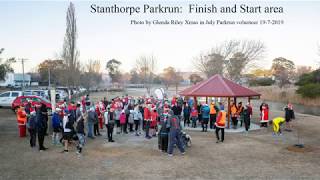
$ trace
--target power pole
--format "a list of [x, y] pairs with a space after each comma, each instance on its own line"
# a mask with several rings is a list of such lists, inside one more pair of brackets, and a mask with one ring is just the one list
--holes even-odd
[[17, 60], [20, 61], [21, 61], [22, 67], [22, 82], [23, 80], [22, 85], [22, 93], [24, 96], [25, 86], [25, 79], [24, 75], [25, 77], [24, 68], [24, 62], [28, 60], [29, 59], [23, 58]]
[[51, 90], [51, 76], [50, 67], [48, 67], [48, 76], [49, 86], [49, 90]]

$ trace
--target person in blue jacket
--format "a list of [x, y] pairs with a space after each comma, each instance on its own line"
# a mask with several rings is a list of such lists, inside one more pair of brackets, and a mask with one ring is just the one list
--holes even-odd
[[207, 132], [207, 129], [210, 116], [210, 107], [206, 104], [204, 104], [201, 109], [202, 119], [202, 132]]
[[59, 114], [61, 111], [61, 109], [60, 108], [56, 108], [56, 109], [52, 116], [52, 125], [53, 131], [52, 140], [52, 144], [57, 145], [59, 144], [59, 133], [61, 132], [62, 126], [62, 119]]

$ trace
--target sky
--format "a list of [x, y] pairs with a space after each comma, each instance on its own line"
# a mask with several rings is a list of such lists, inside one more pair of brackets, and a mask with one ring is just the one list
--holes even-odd
[[[216, 45], [226, 40], [238, 39], [259, 40], [266, 44], [266, 52], [263, 58], [258, 61], [261, 68], [270, 68], [273, 58], [284, 57], [291, 60], [297, 65], [316, 66], [316, 62], [320, 60], [316, 46], [320, 43], [320, 1], [314, 1], [226, 1], [152, 1], [152, 3], [145, 1], [130, 1], [130, 3], [121, 0], [115, 1], [108, 1], [74, 1], [76, 10], [78, 33], [78, 41], [77, 46], [80, 53], [80, 62], [85, 63], [89, 60], [100, 60], [103, 68], [108, 60], [115, 59], [122, 61], [121, 71], [128, 71], [134, 66], [136, 59], [143, 55], [153, 55], [158, 61], [156, 72], [160, 72], [165, 67], [172, 66], [181, 71], [195, 71], [193, 61], [201, 53], [207, 52]], [[6, 49], [1, 56], [4, 58], [9, 57], [24, 58], [28, 59], [25, 64], [25, 72], [34, 71], [39, 63], [47, 59], [58, 59], [61, 53], [66, 26], [66, 12], [70, 1], [6, 1], [0, 0], [0, 46]], [[189, 3], [206, 4], [213, 4], [219, 7], [236, 4], [271, 6], [281, 6], [285, 9], [283, 14], [205, 14], [197, 15], [185, 12], [181, 14], [139, 14], [130, 16], [123, 14], [94, 14], [90, 12], [92, 3], [101, 6], [109, 6], [115, 4], [122, 6], [140, 6], [146, 3], [156, 5], [160, 4], [168, 6], [173, 5], [186, 7]], [[284, 20], [284, 25], [249, 25], [203, 26], [196, 25], [190, 26], [158, 25], [154, 26], [138, 25], [130, 25], [130, 20], [156, 20], [164, 20], [243, 20]], [[15, 72], [22, 72], [21, 63], [14, 63]]]

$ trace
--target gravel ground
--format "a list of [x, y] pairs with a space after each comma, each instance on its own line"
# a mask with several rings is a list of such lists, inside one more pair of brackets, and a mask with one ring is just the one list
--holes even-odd
[[[320, 117], [297, 114], [297, 118], [294, 122], [294, 132], [284, 132], [283, 138], [276, 138], [272, 137], [270, 128], [251, 131], [247, 137], [241, 133], [227, 133], [224, 143], [216, 144], [213, 132], [206, 133], [195, 131], [187, 131], [192, 137], [192, 147], [188, 149], [183, 157], [176, 148], [173, 157], [169, 157], [157, 150], [157, 139], [146, 140], [142, 137], [137, 137], [132, 134], [124, 135], [115, 135], [115, 143], [106, 143], [105, 138], [105, 128], [103, 131], [103, 136], [88, 140], [81, 158], [76, 155], [74, 145], [68, 154], [61, 154], [62, 148], [51, 145], [51, 136], [46, 137], [45, 144], [49, 149], [43, 153], [28, 147], [28, 138], [19, 138], [15, 117], [12, 111], [8, 109], [0, 109], [0, 175], [0, 179], [21, 179], [25, 180], [46, 179], [193, 179], [310, 179], [320, 179], [320, 138], [319, 134], [320, 128]], [[291, 146], [298, 142], [297, 137], [297, 130], [308, 151], [296, 152]], [[272, 112], [272, 117], [277, 116], [283, 112]], [[101, 94], [92, 94], [94, 98]]]

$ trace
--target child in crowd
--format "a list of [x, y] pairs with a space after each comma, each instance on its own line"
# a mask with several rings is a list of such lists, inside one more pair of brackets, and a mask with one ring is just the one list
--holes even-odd
[[192, 127], [192, 128], [196, 128], [197, 125], [196, 125], [198, 117], [198, 112], [196, 108], [194, 107], [192, 107], [191, 113]]
[[120, 119], [121, 133], [125, 133], [126, 132], [125, 127], [126, 119], [126, 115], [124, 110], [122, 110], [120, 115]]

